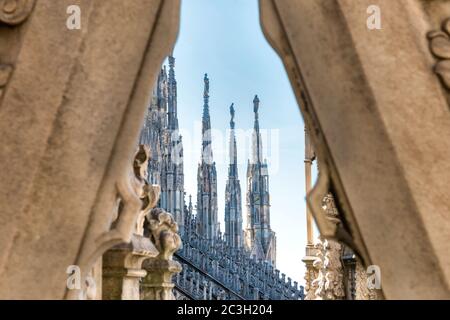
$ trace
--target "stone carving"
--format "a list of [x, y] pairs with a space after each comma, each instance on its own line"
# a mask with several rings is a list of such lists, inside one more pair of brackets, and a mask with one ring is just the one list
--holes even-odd
[[173, 275], [179, 273], [182, 269], [180, 264], [172, 259], [174, 252], [178, 250], [181, 246], [181, 239], [178, 233], [178, 225], [171, 214], [160, 208], [153, 208], [146, 217], [148, 231], [150, 239], [158, 250], [159, 254], [154, 258], [145, 260], [142, 267], [147, 271], [147, 275], [143, 280], [141, 287], [141, 299], [146, 300], [174, 300], [175, 298], [173, 291], [174, 284], [172, 280]]
[[[157, 201], [153, 197], [146, 180], [146, 169], [149, 158], [149, 148], [142, 145], [139, 145], [135, 154], [133, 164], [128, 170], [119, 177], [116, 186], [117, 193], [115, 205], [112, 215], [112, 220], [109, 231], [104, 232], [89, 244], [89, 248], [85, 251], [83, 256], [78, 264], [82, 268], [90, 269], [93, 262], [97, 261], [98, 257], [111, 247], [124, 243], [130, 243], [133, 234], [138, 228], [136, 223], [143, 210], [149, 210], [149, 207]], [[80, 296], [77, 290], [70, 290], [66, 296], [70, 299], [76, 299]], [[85, 291], [85, 288], [80, 289]]]
[[314, 291], [314, 300], [334, 300], [343, 299], [345, 296], [343, 281], [343, 271], [340, 259], [341, 253], [341, 245], [337, 242], [321, 238], [319, 242], [316, 246], [317, 252], [317, 257], [313, 264], [317, 271], [317, 278], [312, 281], [312, 288]]
[[139, 145], [135, 154], [133, 164], [133, 176], [122, 180], [117, 183], [118, 195], [117, 201], [118, 205], [116, 214], [111, 225], [111, 236], [119, 233], [123, 236], [126, 243], [130, 240], [127, 240], [135, 230], [141, 231], [142, 226], [140, 224], [136, 225], [136, 230], [130, 229], [129, 222], [137, 215], [137, 221], [142, 220], [141, 216], [143, 212], [147, 212], [157, 203], [159, 194], [158, 187], [153, 188], [149, 186], [146, 180], [147, 174], [147, 169], [149, 158], [149, 147], [144, 145]]
[[[139, 145], [134, 161], [133, 168], [136, 178], [144, 185], [136, 190], [139, 194], [142, 204], [136, 224], [136, 229], [130, 243], [117, 246], [110, 250], [103, 256], [104, 286], [108, 288], [103, 294], [103, 299], [130, 299], [169, 300], [174, 299], [172, 290], [173, 286], [172, 279], [173, 274], [180, 272], [181, 268], [180, 264], [172, 259], [173, 253], [181, 247], [181, 240], [177, 233], [179, 227], [170, 214], [159, 208], [154, 208], [159, 200], [160, 189], [158, 185], [149, 185], [145, 179], [148, 175], [147, 171], [150, 151], [149, 147], [145, 145]], [[117, 220], [120, 218], [122, 207], [119, 203]], [[144, 228], [144, 219], [146, 219], [146, 230]], [[149, 238], [143, 236], [145, 232], [149, 235]], [[139, 283], [141, 278], [144, 278], [140, 287]]]
[[174, 252], [178, 250], [181, 246], [181, 239], [177, 232], [178, 232], [178, 226], [174, 219], [173, 219], [172, 215], [159, 208], [155, 208], [147, 215], [147, 219], [149, 223], [149, 227], [151, 234], [151, 239], [160, 253], [158, 258], [162, 260], [172, 260]]
[[160, 191], [161, 189], [159, 185], [150, 185], [146, 184], [144, 187], [142, 201], [143, 199], [143, 207], [138, 217], [136, 224], [136, 229], [135, 233], [139, 235], [144, 235], [144, 222], [145, 218], [152, 208], [153, 209], [156, 205], [160, 196]]
[[[321, 235], [314, 247], [316, 259], [312, 262], [313, 268], [308, 269], [305, 277], [308, 283], [314, 277], [309, 288], [306, 299], [311, 300], [336, 300], [345, 298], [344, 278], [343, 276], [344, 272], [341, 257], [343, 250], [342, 245], [336, 241], [328, 239]], [[335, 205], [333, 196], [329, 191], [322, 199], [322, 210], [326, 219], [333, 225], [337, 225], [340, 223], [338, 210]]]
[[17, 25], [21, 23], [26, 20], [32, 11], [34, 6], [35, 0], [0, 0], [0, 22], [10, 25]]
[[428, 37], [430, 44], [430, 49], [432, 53], [435, 57], [439, 59], [435, 66], [434, 70], [440, 77], [447, 89], [450, 89], [450, 17], [443, 22], [442, 26], [442, 30], [432, 31], [428, 33]]
[[144, 222], [145, 216], [149, 213], [151, 209], [155, 208], [160, 196], [161, 189], [159, 185], [149, 185], [146, 179], [148, 176], [148, 164], [150, 160], [150, 150], [149, 146], [145, 145], [139, 145], [137, 154], [136, 154], [133, 166], [134, 172], [137, 177], [141, 177], [140, 179], [144, 184], [142, 189], [142, 193], [140, 197], [142, 201], [142, 206], [141, 211], [137, 219], [135, 233], [139, 235], [144, 235]]
[[315, 268], [307, 266], [304, 279], [305, 279], [305, 292], [306, 290], [305, 300], [314, 300], [315, 296], [315, 291], [313, 287], [313, 282], [318, 276], [318, 275]]

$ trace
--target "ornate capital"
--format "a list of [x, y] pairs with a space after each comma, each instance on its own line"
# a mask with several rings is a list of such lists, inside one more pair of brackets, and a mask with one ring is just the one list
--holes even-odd
[[143, 280], [141, 286], [141, 300], [174, 300], [175, 298], [173, 292], [174, 285], [172, 278], [174, 274], [181, 272], [182, 268], [180, 264], [176, 261], [172, 260], [150, 259], [144, 261], [143, 267], [147, 272], [147, 276]]

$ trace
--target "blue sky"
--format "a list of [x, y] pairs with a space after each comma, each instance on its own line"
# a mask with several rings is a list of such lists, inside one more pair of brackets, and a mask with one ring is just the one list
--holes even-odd
[[[269, 164], [271, 203], [271, 226], [277, 236], [277, 268], [303, 285], [304, 268], [302, 259], [306, 242], [304, 168], [304, 136], [303, 121], [286, 73], [280, 59], [264, 38], [259, 23], [257, 0], [183, 0], [182, 4], [180, 33], [174, 51], [176, 62], [175, 70], [178, 84], [178, 113], [180, 129], [183, 136], [184, 152], [185, 188], [188, 195], [192, 194], [194, 204], [196, 203], [197, 171], [201, 148], [201, 121], [203, 101], [203, 75], [207, 72], [210, 80], [210, 110], [213, 133], [212, 145], [218, 173], [218, 192], [219, 218], [223, 232], [225, 185], [227, 176], [228, 132], [230, 118], [229, 107], [231, 103], [235, 103], [236, 115], [236, 128], [247, 132], [253, 128], [253, 113], [252, 100], [256, 93], [260, 99], [260, 127], [266, 130], [270, 139], [263, 142], [264, 153], [268, 156]], [[247, 160], [249, 153], [247, 142], [238, 137], [238, 161], [243, 203], [244, 228], [246, 212], [245, 201]]]

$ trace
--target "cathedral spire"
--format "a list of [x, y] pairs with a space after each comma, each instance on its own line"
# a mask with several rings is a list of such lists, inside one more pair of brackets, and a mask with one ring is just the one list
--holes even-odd
[[239, 248], [243, 246], [242, 215], [241, 194], [240, 183], [238, 178], [237, 161], [237, 154], [236, 141], [234, 129], [235, 129], [235, 124], [234, 120], [235, 114], [234, 104], [231, 104], [230, 109], [230, 114], [231, 118], [230, 123], [230, 140], [229, 149], [230, 155], [230, 161], [228, 173], [228, 178], [226, 183], [225, 198], [225, 239], [229, 246], [235, 248]]
[[206, 163], [211, 164], [213, 159], [212, 149], [211, 142], [211, 126], [209, 108], [209, 79], [207, 73], [204, 76], [204, 96], [203, 94], [204, 102], [203, 108], [202, 125], [202, 158]]
[[270, 227], [270, 206], [269, 183], [268, 167], [266, 161], [262, 162], [262, 142], [259, 125], [259, 99], [257, 94], [253, 100], [255, 117], [252, 141], [252, 161], [248, 163], [247, 174], [247, 219], [246, 242], [247, 248], [256, 259], [269, 262], [270, 264], [275, 265], [276, 259], [276, 241], [275, 234]]
[[168, 130], [178, 130], [177, 106], [177, 83], [175, 77], [175, 73], [174, 69], [175, 65], [175, 59], [172, 55], [168, 57], [169, 65], [168, 88]]
[[203, 123], [203, 129], [202, 131], [204, 132], [209, 129], [210, 129], [210, 124], [209, 105], [209, 79], [207, 74], [205, 74], [204, 77], [204, 92], [203, 97], [204, 101], [203, 110], [203, 119], [202, 117]]
[[188, 210], [191, 215], [193, 211], [192, 199], [192, 196], [190, 193], [189, 197], [189, 201]]
[[201, 161], [198, 168], [197, 180], [198, 184], [197, 193], [197, 201], [198, 233], [205, 238], [214, 242], [218, 236], [219, 227], [217, 213], [217, 175], [215, 163], [213, 162], [213, 158], [211, 146], [211, 127], [209, 109], [209, 80], [207, 74], [204, 75], [204, 97], [202, 124], [202, 148]]

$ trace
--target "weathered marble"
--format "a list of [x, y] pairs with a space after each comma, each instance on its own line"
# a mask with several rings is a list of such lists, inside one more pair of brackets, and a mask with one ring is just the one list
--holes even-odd
[[[448, 192], [450, 177], [450, 121], [447, 86], [441, 74], [438, 78], [435, 66], [443, 61], [434, 44], [430, 45], [428, 37], [430, 31], [442, 30], [442, 24], [450, 15], [449, 1], [389, 0], [328, 0], [306, 1], [284, 0], [260, 0], [261, 20], [264, 33], [283, 61], [316, 150], [321, 171], [318, 182], [308, 197], [308, 203], [323, 236], [336, 238], [350, 244], [362, 257], [365, 265], [378, 265], [382, 272], [382, 290], [386, 299], [450, 298], [450, 242], [448, 236], [450, 228], [450, 196]], [[320, 201], [331, 185], [347, 229], [328, 223], [321, 212]], [[381, 8], [382, 30], [368, 30], [366, 22], [368, 18], [367, 9], [370, 5], [377, 5]]]
[[[178, 29], [179, 1], [144, 1], [30, 0], [20, 1], [13, 14], [0, 13], [0, 175], [0, 298], [21, 299], [60, 299], [66, 297], [66, 268], [71, 265], [79, 265], [84, 278], [106, 250], [121, 242], [130, 240], [140, 208], [140, 202], [134, 187], [139, 185], [132, 171], [133, 154], [149, 96], [148, 88], [152, 87], [163, 58], [172, 50]], [[68, 30], [66, 26], [66, 8], [73, 4], [79, 5], [82, 13], [81, 30]], [[124, 199], [125, 214], [115, 228], [111, 229], [117, 198]]]

